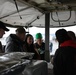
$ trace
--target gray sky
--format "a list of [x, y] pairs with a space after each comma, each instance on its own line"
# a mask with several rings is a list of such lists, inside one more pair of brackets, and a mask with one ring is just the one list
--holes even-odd
[[[41, 28], [34, 27], [30, 28], [29, 29], [29, 33], [31, 34], [35, 34], [41, 32], [39, 33], [45, 34], [45, 28]], [[73, 26], [69, 27], [61, 27], [67, 30], [68, 32], [69, 30], [72, 31], [76, 33], [76, 26]], [[6, 37], [10, 34], [13, 33], [15, 33], [16, 28], [8, 28], [11, 30], [9, 32], [5, 32], [7, 33], [3, 36]], [[60, 28], [50, 28], [50, 34], [55, 34], [55, 33], [58, 29], [62, 29]], [[28, 29], [25, 30], [28, 31]]]

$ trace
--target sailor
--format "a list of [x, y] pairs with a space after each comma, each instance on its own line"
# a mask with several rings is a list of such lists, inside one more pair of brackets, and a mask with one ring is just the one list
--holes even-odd
[[20, 27], [16, 29], [16, 34], [11, 34], [7, 37], [6, 42], [7, 43], [5, 49], [5, 51], [6, 53], [11, 52], [24, 52], [24, 48], [23, 45], [24, 47], [24, 42], [26, 33], [25, 29], [22, 27]]
[[[4, 23], [0, 21], [0, 38], [2, 38], [5, 33], [5, 31], [10, 31], [8, 30], [10, 29], [6, 28], [5, 23]], [[0, 53], [4, 53], [4, 50], [2, 50], [2, 44], [0, 40]]]

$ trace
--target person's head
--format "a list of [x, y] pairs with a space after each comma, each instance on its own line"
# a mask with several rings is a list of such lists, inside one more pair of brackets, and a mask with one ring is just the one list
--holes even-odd
[[33, 44], [34, 42], [33, 36], [31, 34], [27, 34], [25, 39], [25, 43], [29, 45]]
[[24, 28], [22, 27], [20, 27], [16, 29], [16, 34], [20, 39], [24, 41], [25, 39], [26, 32]]
[[39, 45], [42, 43], [42, 34], [41, 33], [37, 33], [36, 36], [36, 40]]
[[5, 33], [5, 31], [10, 31], [8, 30], [10, 29], [6, 28], [5, 23], [4, 23], [0, 21], [0, 38], [2, 38]]
[[76, 40], [76, 37], [74, 32], [72, 31], [68, 31], [68, 33], [69, 37], [73, 40]]
[[58, 40], [59, 44], [60, 44], [70, 39], [70, 38], [67, 31], [64, 29], [60, 29], [56, 31], [55, 36], [56, 34], [56, 39]]

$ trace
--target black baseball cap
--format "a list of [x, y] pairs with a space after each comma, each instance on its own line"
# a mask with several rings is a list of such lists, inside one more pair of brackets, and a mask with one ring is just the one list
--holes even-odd
[[10, 29], [6, 28], [5, 23], [4, 23], [0, 21], [0, 29], [2, 29], [6, 31], [10, 31], [8, 30]]
[[16, 29], [16, 32], [21, 33], [27, 33], [25, 29], [22, 27], [20, 27]]

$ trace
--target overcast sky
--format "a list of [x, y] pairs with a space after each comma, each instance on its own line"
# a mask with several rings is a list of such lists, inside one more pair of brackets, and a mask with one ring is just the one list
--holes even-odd
[[[30, 28], [29, 29], [30, 35], [31, 33], [34, 37], [35, 40], [35, 37], [36, 33], [40, 33], [39, 32], [43, 34], [45, 34], [45, 28], [41, 28], [34, 27]], [[8, 28], [11, 30], [9, 32], [5, 32], [7, 33], [2, 37], [6, 37], [10, 35], [8, 34], [15, 33], [16, 28]], [[66, 29], [68, 31], [72, 31], [76, 33], [76, 26], [70, 26], [72, 27], [67, 27], [63, 28]], [[62, 29], [60, 28], [50, 28], [50, 34], [56, 34], [55, 33], [58, 29]], [[2, 44], [5, 44], [5, 40], [3, 38]], [[50, 40], [52, 40], [52, 37], [54, 37], [50, 35]], [[45, 37], [46, 36], [43, 36], [43, 40]], [[28, 31], [28, 29], [25, 30]]]
[[[45, 28], [41, 28], [34, 27], [30, 28], [29, 29], [29, 33], [34, 35], [35, 34], [41, 32], [39, 33], [45, 34]], [[73, 26], [69, 27], [62, 27], [65, 29], [69, 31], [70, 30], [75, 32], [76, 34], [76, 26]], [[15, 33], [16, 28], [9, 28], [11, 30], [8, 32], [5, 32], [7, 33], [3, 36], [5, 37], [12, 33]], [[50, 28], [50, 34], [54, 34], [56, 31], [57, 30], [62, 28]], [[25, 30], [28, 31], [28, 29]]]

